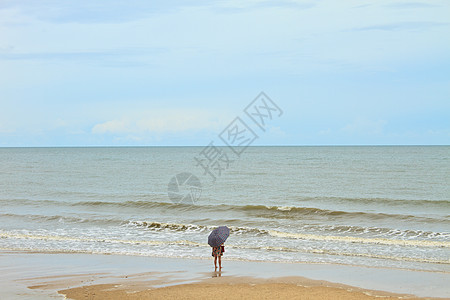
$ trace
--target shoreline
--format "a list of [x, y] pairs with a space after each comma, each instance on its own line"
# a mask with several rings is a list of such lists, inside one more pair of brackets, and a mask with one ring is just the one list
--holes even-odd
[[[181, 291], [188, 294], [197, 290], [207, 294], [214, 289], [211, 284], [220, 284], [219, 290], [230, 291], [230, 286], [237, 288], [244, 293], [254, 291], [253, 286], [280, 292], [287, 290], [304, 293], [312, 292], [298, 287], [314, 286], [314, 290], [320, 294], [344, 291], [358, 292], [361, 297], [369, 295], [401, 297], [425, 297], [446, 298], [450, 297], [450, 288], [445, 285], [450, 279], [450, 273], [442, 273], [354, 266], [325, 264], [300, 264], [235, 261], [223, 259], [223, 272], [214, 272], [213, 260], [191, 260], [180, 258], [165, 258], [117, 255], [48, 253], [0, 251], [0, 273], [2, 296], [22, 296], [37, 299], [64, 299], [63, 293], [87, 293], [94, 292], [97, 296], [111, 289], [116, 290], [117, 294], [140, 295], [145, 298], [150, 296], [144, 293], [153, 293], [151, 297], [155, 297], [156, 293], [163, 292], [175, 295]], [[249, 293], [244, 297], [252, 297]]]
[[[370, 268], [390, 270], [395, 270], [417, 272], [450, 274], [450, 267], [446, 270], [415, 269], [410, 267], [378, 266], [358, 265], [359, 264], [343, 263], [316, 262], [300, 261], [288, 261], [284, 260], [276, 261], [261, 260], [255, 259], [239, 259], [235, 257], [225, 257], [227, 262], [257, 263], [280, 264], [316, 265], [329, 265], [360, 268]], [[187, 260], [210, 261], [210, 258], [202, 257], [196, 257], [184, 256], [180, 257], [162, 256], [139, 255], [131, 254], [114, 253], [104, 252], [78, 251], [67, 251], [57, 250], [53, 251], [51, 250], [47, 251], [31, 250], [30, 251], [24, 250], [8, 249], [0, 248], [0, 255], [5, 253], [40, 254], [69, 254], [94, 255], [115, 256], [138, 257], [161, 259], [176, 259]], [[424, 263], [436, 263], [434, 262], [421, 262]], [[230, 248], [233, 246], [227, 246]]]

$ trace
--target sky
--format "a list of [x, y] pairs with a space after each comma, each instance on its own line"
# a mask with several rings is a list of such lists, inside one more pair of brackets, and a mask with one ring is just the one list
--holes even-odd
[[450, 2], [446, 0], [407, 1], [344, 1], [326, 0], [308, 1], [272, 0], [148, 1], [140, 0], [120, 1], [0, 0], [0, 147], [31, 146], [151, 146], [206, 145], [214, 140], [220, 146], [219, 135], [237, 116], [250, 123], [243, 110], [263, 91], [284, 112], [268, 120], [266, 131], [259, 131], [253, 145], [450, 145]]

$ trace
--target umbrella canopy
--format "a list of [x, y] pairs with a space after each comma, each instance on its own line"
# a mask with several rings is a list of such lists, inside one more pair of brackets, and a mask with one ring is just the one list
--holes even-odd
[[228, 237], [230, 233], [229, 227], [225, 226], [220, 226], [218, 227], [212, 231], [208, 238], [208, 244], [212, 247], [217, 247], [224, 243]]

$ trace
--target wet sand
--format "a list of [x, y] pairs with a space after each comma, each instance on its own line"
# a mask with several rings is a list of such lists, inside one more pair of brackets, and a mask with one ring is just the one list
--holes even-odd
[[9, 251], [0, 253], [0, 298], [43, 299], [64, 299], [64, 295], [72, 299], [195, 299], [210, 299], [213, 294], [228, 299], [262, 299], [275, 298], [330, 299], [374, 299], [373, 296], [388, 296], [392, 298], [439, 297], [450, 298], [450, 289], [447, 284], [450, 280], [450, 272], [424, 272], [396, 269], [373, 268], [344, 265], [320, 264], [299, 264], [239, 261], [231, 261], [224, 259], [222, 272], [214, 272], [213, 260], [144, 257], [139, 256], [82, 254], [76, 253], [34, 253]]
[[198, 283], [178, 285], [159, 288], [150, 288], [147, 286], [145, 290], [139, 290], [143, 287], [133, 284], [112, 284], [90, 285], [58, 291], [70, 299], [161, 299], [211, 299], [215, 298], [226, 299], [343, 299], [357, 300], [364, 299], [377, 299], [381, 296], [385, 299], [421, 299], [405, 295], [401, 295], [389, 294], [378, 291], [367, 291], [347, 286], [333, 284], [325, 282], [311, 282], [299, 277], [289, 278], [276, 278], [269, 280], [264, 280], [252, 278], [241, 278], [237, 277], [224, 280], [217, 278], [215, 283], [210, 280]]

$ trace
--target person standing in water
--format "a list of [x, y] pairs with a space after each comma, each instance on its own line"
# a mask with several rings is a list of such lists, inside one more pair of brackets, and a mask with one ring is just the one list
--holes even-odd
[[221, 263], [221, 258], [223, 254], [223, 252], [225, 252], [224, 246], [223, 244], [217, 247], [212, 247], [212, 256], [214, 257], [214, 261], [215, 271], [217, 270], [217, 259], [219, 263], [219, 270], [223, 269], [222, 268]]
[[217, 270], [217, 260], [219, 260], [219, 270], [221, 270], [222, 269], [221, 260], [222, 255], [225, 250], [223, 245], [229, 236], [230, 234], [230, 229], [226, 226], [219, 226], [212, 231], [208, 237], [208, 243], [212, 248], [212, 255], [214, 258], [214, 264], [216, 272]]

